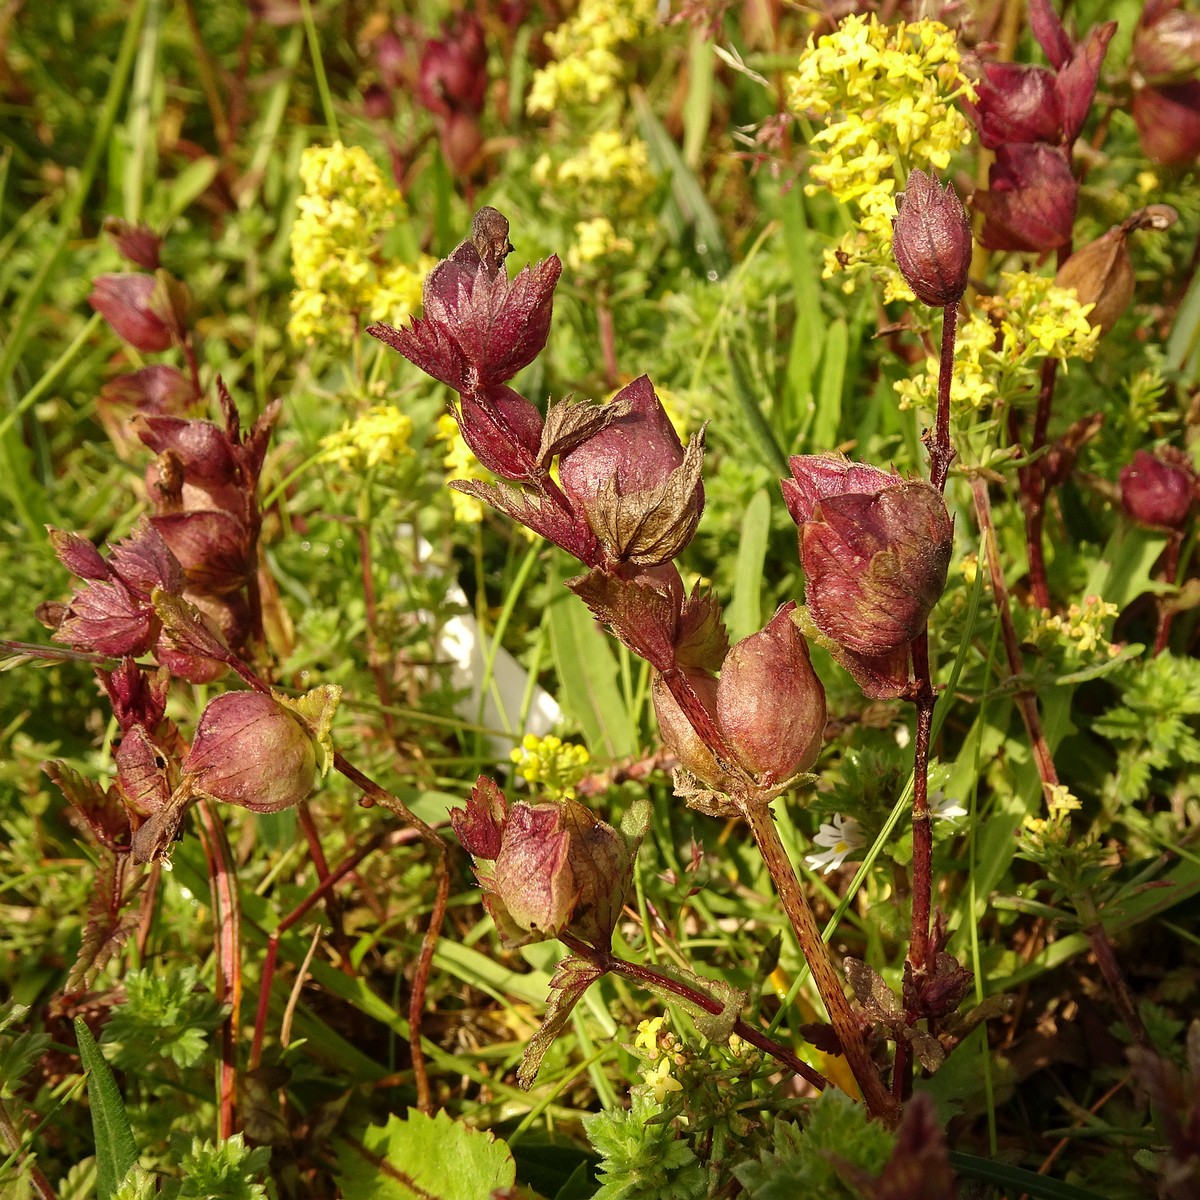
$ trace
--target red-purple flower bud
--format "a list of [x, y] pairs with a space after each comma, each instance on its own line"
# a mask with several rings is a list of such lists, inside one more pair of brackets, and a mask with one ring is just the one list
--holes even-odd
[[790, 603], [780, 608], [764, 629], [734, 644], [725, 659], [716, 691], [716, 713], [719, 726], [742, 766], [769, 785], [809, 770], [821, 750], [826, 720], [825, 692], [811, 665], [807, 644], [791, 617], [796, 604]]
[[524, 269], [510, 281], [503, 264], [510, 249], [507, 220], [496, 210], [486, 206], [477, 212], [472, 224], [472, 236], [432, 270], [424, 283], [424, 316], [402, 330], [382, 323], [371, 326], [366, 331], [391, 346], [432, 377], [464, 394], [507, 382], [543, 350], [550, 328], [554, 289], [562, 271], [557, 255]]
[[621, 390], [612, 401], [627, 408], [602, 430], [561, 456], [559, 465], [562, 488], [575, 507], [584, 512], [593, 531], [614, 559], [652, 566], [672, 560], [693, 537], [705, 502], [700, 475], [703, 452], [703, 435], [683, 446], [647, 376], [641, 376]]
[[625, 826], [619, 831], [596, 818], [587, 808], [576, 802], [508, 805], [495, 782], [481, 776], [465, 808], [450, 811], [452, 826], [475, 861], [475, 873], [484, 891], [483, 901], [507, 945], [517, 945], [559, 935], [567, 929], [590, 945], [607, 949], [630, 883], [632, 864], [645, 827]]
[[142, 353], [156, 353], [168, 349], [173, 341], [171, 327], [155, 309], [152, 304], [156, 291], [156, 278], [150, 274], [99, 275], [93, 282], [93, 289], [88, 299], [93, 309], [102, 315], [118, 336]]
[[318, 748], [313, 734], [295, 714], [270, 695], [254, 692], [229, 692], [210, 701], [198, 723], [192, 747], [182, 764], [181, 775], [192, 791], [263, 814], [293, 807], [310, 794], [317, 779]]
[[806, 603], [810, 617], [821, 634], [856, 654], [876, 658], [906, 646], [920, 633], [944, 588], [952, 547], [953, 529], [942, 495], [924, 480], [909, 481], [829, 454], [790, 458], [793, 479], [783, 481], [785, 500], [800, 529], [800, 555], [806, 578]]
[[390, 90], [382, 85], [377, 83], [366, 86], [363, 93], [363, 111], [368, 118], [374, 120], [390, 121], [395, 115], [395, 107]]
[[444, 29], [442, 39], [430, 39], [423, 48], [418, 69], [417, 100], [429, 110], [441, 116], [457, 113], [477, 114], [482, 110], [488, 82], [487, 69], [487, 51], [482, 24], [474, 13], [462, 13], [455, 22]]
[[502, 477], [518, 481], [530, 479], [537, 471], [538, 452], [541, 440], [543, 421], [539, 410], [522, 395], [506, 385], [494, 385], [478, 393], [463, 395], [459, 411], [459, 425], [464, 439], [482, 465]]
[[1184, 83], [1147, 87], [1135, 92], [1132, 109], [1142, 148], [1148, 157], [1156, 163], [1172, 166], [1192, 163], [1200, 154], [1200, 81], [1192, 80]]
[[107, 403], [132, 405], [145, 413], [172, 416], [181, 416], [200, 399], [193, 383], [176, 368], [168, 365], [156, 364], [114, 378], [103, 386], [100, 393], [101, 400]]
[[238, 475], [235, 449], [225, 431], [209, 421], [187, 419], [171, 416], [149, 415], [135, 418], [137, 433], [142, 442], [158, 454], [170, 449], [177, 455], [188, 482], [207, 481], [221, 483], [231, 483]]
[[1020, 144], [1000, 147], [989, 170], [989, 190], [975, 193], [974, 204], [986, 214], [980, 243], [991, 249], [1042, 252], [1065, 244], [1071, 239], [1077, 199], [1077, 185], [1064, 150], [1042, 144]]
[[[664, 677], [660, 674], [655, 677], [652, 692], [654, 706], [662, 742], [678, 759], [681, 766], [714, 790], [723, 791], [730, 787], [731, 780], [702, 736], [680, 706]], [[706, 711], [712, 726], [717, 727], [716, 703], [717, 681], [709, 675], [688, 672], [687, 677], [693, 694]]]
[[1147, 0], [1134, 33], [1131, 61], [1138, 73], [1150, 83], [1164, 83], [1181, 82], [1200, 67], [1200, 15], [1180, 9], [1180, 0]]
[[245, 526], [227, 512], [210, 510], [155, 515], [150, 520], [183, 568], [188, 588], [219, 595], [235, 592], [246, 584], [254, 566], [253, 544]]
[[893, 251], [902, 274], [919, 301], [935, 307], [957, 304], [966, 290], [973, 246], [971, 226], [964, 207], [950, 184], [943, 188], [933, 176], [916, 168], [910, 174], [893, 223]]
[[1173, 447], [1163, 447], [1154, 454], [1139, 450], [1131, 463], [1122, 468], [1119, 477], [1122, 507], [1131, 519], [1145, 525], [1176, 530], [1184, 527], [1196, 495], [1197, 477], [1186, 455]]
[[104, 232], [111, 238], [122, 257], [147, 271], [154, 272], [160, 267], [160, 255], [163, 239], [146, 225], [133, 225], [120, 218], [109, 216], [104, 219], [103, 226]]
[[988, 150], [1011, 144], [1041, 142], [1058, 145], [1062, 139], [1062, 121], [1055, 85], [1055, 74], [1046, 68], [1014, 63], [984, 63], [982, 78], [976, 87], [978, 102], [970, 107], [978, 129], [980, 141]]
[[120, 791], [129, 808], [143, 818], [161, 808], [169, 800], [171, 789], [168, 773], [168, 757], [141, 724], [130, 728], [122, 738], [113, 756]]

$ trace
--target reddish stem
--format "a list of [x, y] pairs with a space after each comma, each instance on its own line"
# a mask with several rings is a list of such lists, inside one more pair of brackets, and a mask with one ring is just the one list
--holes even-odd
[[819, 927], [785, 851], [768, 805], [751, 798], [740, 804], [781, 900], [848, 1063], [870, 1113], [892, 1125], [898, 1118], [898, 1109], [887, 1089], [866, 1045], [861, 1022], [852, 1009], [836, 973], [829, 950], [821, 936]]
[[330, 894], [335, 885], [351, 872], [370, 854], [380, 848], [390, 848], [417, 836], [413, 831], [399, 830], [377, 835], [358, 848], [332, 871], [325, 874], [317, 888], [294, 909], [282, 918], [268, 940], [268, 947], [263, 969], [248, 1069], [253, 1071], [260, 1064], [273, 977], [275, 972], [280, 938], [310, 911], [318, 901]]
[[[1171, 627], [1175, 613], [1167, 597], [1157, 597], [1158, 623], [1153, 650], [1153, 657], [1161, 654], [1168, 646]], [[1168, 583], [1174, 585], [1178, 571], [1182, 539], [1182, 533], [1174, 530], [1163, 553], [1160, 575]]]
[[197, 805], [202, 843], [209, 870], [214, 920], [215, 996], [218, 1002], [229, 1007], [229, 1013], [222, 1025], [222, 1053], [219, 1087], [219, 1138], [229, 1139], [236, 1130], [236, 1102], [237, 1080], [236, 1042], [240, 1021], [240, 1008], [242, 991], [240, 910], [236, 868], [226, 834], [214, 801], [206, 797]]
[[[561, 939], [572, 951], [604, 971], [624, 976], [647, 990], [667, 992], [713, 1015], [720, 1015], [726, 1008], [720, 1001], [680, 980], [647, 966], [632, 963], [596, 949], [566, 934]], [[781, 1044], [749, 1024], [741, 1017], [733, 1023], [732, 1032], [742, 1039], [772, 1057], [819, 1090], [832, 1086], [827, 1079]]]

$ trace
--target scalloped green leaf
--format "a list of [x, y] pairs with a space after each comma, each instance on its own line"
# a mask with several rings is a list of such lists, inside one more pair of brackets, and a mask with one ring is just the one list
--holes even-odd
[[337, 1143], [337, 1178], [344, 1200], [477, 1200], [491, 1195], [493, 1190], [514, 1187], [516, 1175], [515, 1163], [507, 1145], [489, 1133], [453, 1121], [443, 1110], [432, 1118], [410, 1108], [406, 1119], [392, 1114], [385, 1126], [368, 1126], [359, 1138], [341, 1138]]

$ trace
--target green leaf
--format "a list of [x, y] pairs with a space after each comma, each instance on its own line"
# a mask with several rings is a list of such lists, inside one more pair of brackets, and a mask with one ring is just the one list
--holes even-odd
[[770, 527], [771, 506], [769, 494], [760, 488], [751, 499], [743, 518], [733, 584], [733, 594], [727, 617], [730, 637], [736, 641], [759, 631], [762, 617], [761, 606], [762, 581]]
[[961, 1175], [971, 1179], [980, 1180], [1005, 1189], [1012, 1195], [1023, 1193], [1039, 1200], [1103, 1200], [1099, 1194], [1019, 1167], [959, 1152], [950, 1151], [949, 1156], [952, 1167]]
[[811, 444], [819, 451], [824, 451], [836, 445], [842, 416], [842, 398], [849, 348], [849, 336], [846, 321], [840, 318], [829, 325], [824, 342], [816, 400], [816, 411], [811, 434]]
[[1122, 609], [1146, 591], [1160, 592], [1167, 586], [1151, 578], [1151, 571], [1166, 545], [1166, 536], [1145, 530], [1126, 522], [1121, 522], [1098, 557], [1082, 594], [1098, 596]]
[[359, 1139], [347, 1138], [337, 1141], [337, 1177], [344, 1200], [481, 1200], [497, 1189], [511, 1188], [515, 1183], [515, 1164], [507, 1145], [489, 1133], [454, 1122], [443, 1110], [432, 1118], [410, 1108], [406, 1120], [392, 1114], [385, 1126], [369, 1126]]
[[85, 1021], [77, 1017], [74, 1023], [81, 1059], [88, 1076], [87, 1086], [96, 1146], [96, 1200], [112, 1200], [139, 1157], [124, 1104], [111, 1071]]
[[343, 689], [339, 685], [325, 684], [317, 687], [294, 699], [280, 694], [271, 693], [277, 701], [301, 718], [313, 736], [321, 776], [327, 775], [335, 754], [331, 736], [332, 722], [341, 698]]

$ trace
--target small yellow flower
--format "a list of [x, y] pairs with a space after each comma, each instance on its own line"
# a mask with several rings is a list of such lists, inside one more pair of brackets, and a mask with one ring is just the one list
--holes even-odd
[[683, 1090], [682, 1084], [670, 1075], [671, 1063], [664, 1057], [653, 1067], [643, 1072], [644, 1082], [654, 1095], [656, 1101], [660, 1106], [664, 1103], [668, 1095]]
[[574, 15], [547, 35], [545, 40], [554, 60], [535, 73], [526, 107], [530, 114], [549, 113], [562, 108], [595, 106], [612, 91], [623, 72], [622, 59], [617, 52], [624, 44], [632, 42], [650, 31], [656, 16], [656, 0], [581, 0]]
[[637, 1034], [635, 1038], [635, 1046], [645, 1050], [650, 1060], [654, 1061], [658, 1056], [658, 1038], [659, 1032], [664, 1022], [664, 1016], [660, 1016], [639, 1022]]
[[305, 188], [297, 201], [298, 212], [290, 234], [294, 290], [288, 331], [295, 343], [349, 342], [367, 320], [405, 321], [420, 303], [422, 282], [434, 260], [423, 260], [418, 264], [385, 264], [381, 258], [383, 238], [405, 209], [399, 191], [385, 182], [381, 171], [363, 148], [335, 143], [328, 147], [308, 147], [301, 156], [300, 175]]
[[913, 300], [891, 258], [891, 217], [895, 214], [894, 191], [914, 167], [946, 169], [953, 153], [971, 141], [971, 126], [954, 102], [960, 96], [974, 99], [973, 87], [959, 68], [961, 60], [954, 31], [935, 21], [881, 25], [875, 16], [851, 15], [833, 32], [818, 39], [800, 55], [795, 75], [790, 76], [788, 102], [793, 112], [827, 121], [811, 139], [810, 195], [819, 183], [850, 207], [857, 226], [826, 259], [826, 276], [845, 272], [848, 291], [862, 272], [885, 284], [885, 300]]
[[399, 458], [413, 454], [409, 442], [412, 430], [412, 420], [393, 405], [374, 406], [353, 421], [345, 423], [340, 430], [322, 439], [322, 461], [334, 463], [347, 469], [362, 465], [369, 469], [382, 465], [394, 464]]
[[[446, 445], [443, 462], [448, 480], [465, 480], [488, 481], [490, 476], [477, 460], [462, 436], [457, 422], [449, 413], [439, 416], [435, 436]], [[454, 520], [464, 524], [477, 524], [483, 520], [483, 503], [472, 496], [450, 488], [451, 503]]]
[[540, 737], [528, 733], [522, 740], [521, 745], [511, 751], [510, 757], [515, 766], [516, 774], [532, 786], [537, 785], [547, 798], [553, 800], [574, 799], [576, 786], [587, 772], [590, 756], [585, 746], [565, 743], [553, 734]]

